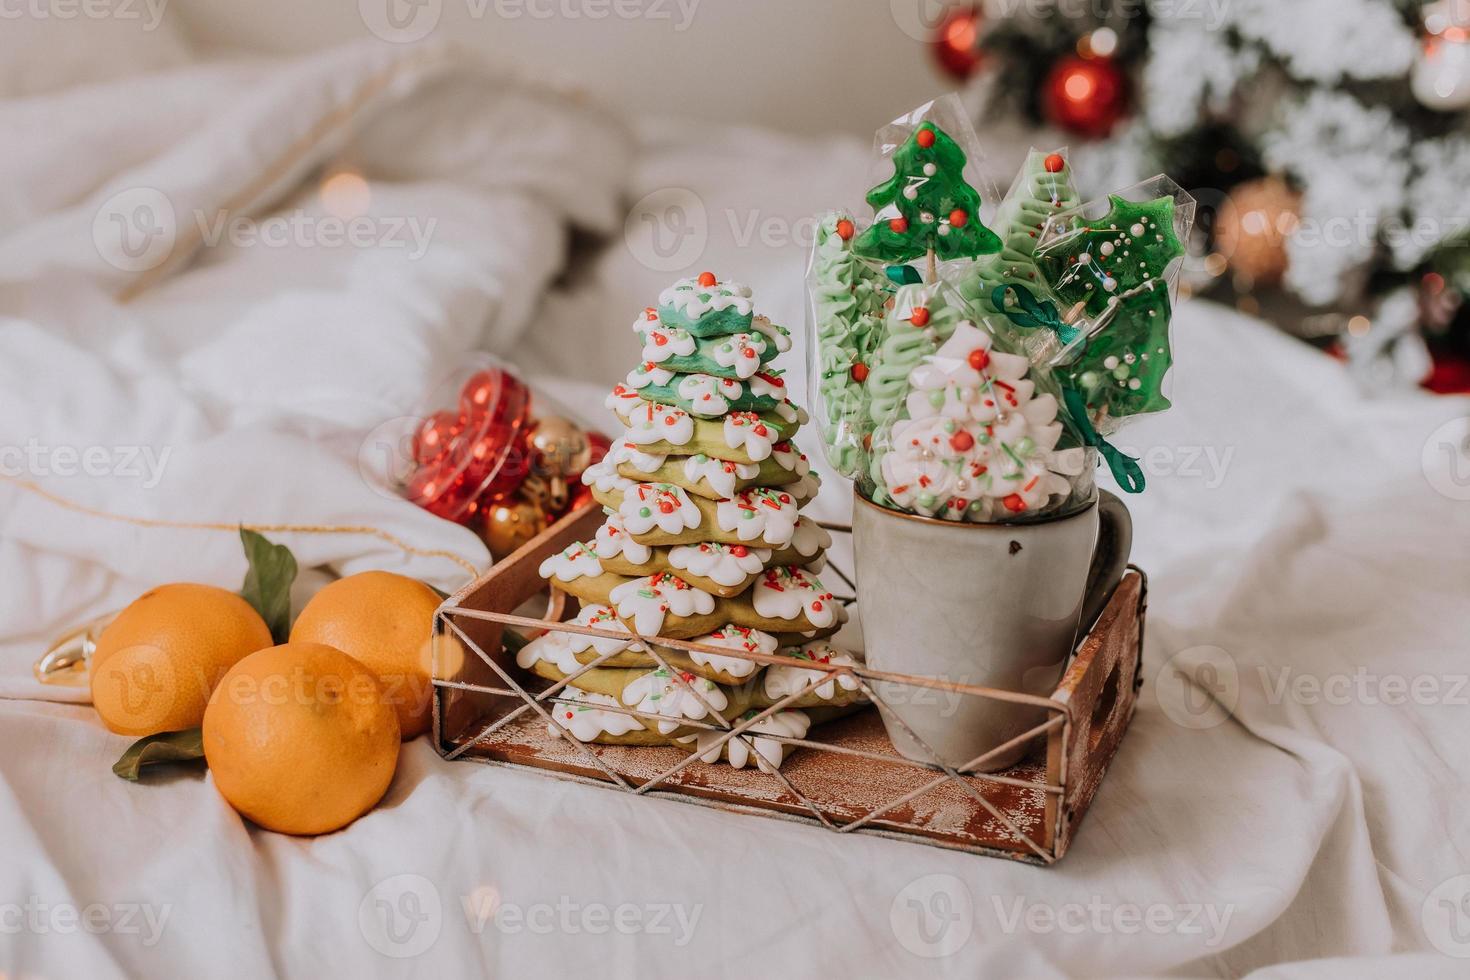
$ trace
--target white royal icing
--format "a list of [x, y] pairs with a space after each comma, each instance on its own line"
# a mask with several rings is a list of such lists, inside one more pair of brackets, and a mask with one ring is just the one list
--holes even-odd
[[529, 670], [538, 662], [550, 663], [563, 674], [572, 674], [583, 667], [576, 659], [566, 642], [566, 634], [550, 632], [525, 644], [516, 655], [516, 662], [519, 667]]
[[581, 478], [583, 483], [601, 492], [623, 491], [635, 483], [617, 473], [615, 461], [610, 453], [601, 460], [585, 469]]
[[609, 454], [615, 465], [626, 462], [639, 472], [653, 474], [665, 463], [668, 454], [646, 452], [636, 443], [628, 441], [624, 438], [619, 440]]
[[755, 316], [752, 321], [753, 328], [763, 334], [774, 343], [778, 353], [784, 353], [790, 350], [792, 342], [789, 331], [782, 327], [773, 323], [766, 316]]
[[696, 278], [684, 278], [662, 291], [659, 297], [659, 305], [672, 307], [694, 321], [710, 312], [732, 308], [741, 316], [750, 315], [753, 308], [750, 287], [736, 282], [718, 282], [710, 286], [701, 285]]
[[805, 475], [810, 471], [811, 465], [807, 456], [796, 449], [790, 441], [781, 441], [772, 446], [772, 457], [780, 467], [786, 470], [795, 472], [799, 475]]
[[760, 541], [774, 548], [784, 548], [791, 542], [797, 517], [797, 503], [790, 493], [780, 488], [772, 489], [756, 487], [748, 489], [716, 504], [716, 519], [721, 531], [734, 532], [741, 541]]
[[559, 725], [579, 741], [590, 741], [603, 734], [618, 736], [645, 729], [642, 723], [634, 716], [621, 709], [617, 700], [607, 695], [567, 688], [557, 694], [558, 701], [552, 705], [549, 713], [557, 724], [547, 724], [549, 734], [561, 737]]
[[789, 546], [804, 558], [808, 558], [832, 546], [832, 539], [829, 533], [814, 521], [802, 516], [796, 522]]
[[625, 651], [642, 652], [646, 649], [643, 644], [632, 638], [626, 626], [609, 606], [598, 604], [583, 604], [576, 617], [568, 622], [582, 626], [627, 634], [625, 639], [595, 637], [571, 633], [560, 634], [563, 638], [564, 644], [572, 654], [579, 654], [591, 647], [599, 655], [620, 653]]
[[659, 322], [659, 317], [657, 309], [653, 307], [646, 307], [640, 315], [635, 320], [632, 325], [632, 330], [637, 333], [641, 333], [645, 330], [652, 324]]
[[649, 324], [642, 332], [644, 343], [641, 354], [644, 361], [649, 362], [660, 363], [672, 357], [693, 355], [697, 347], [697, 342], [691, 334], [682, 328], [670, 327], [659, 324]]
[[889, 438], [892, 449], [882, 458], [881, 471], [889, 496], [900, 506], [925, 516], [941, 515], [950, 519], [986, 520], [993, 516], [1011, 516], [1047, 505], [1053, 495], [1066, 495], [1071, 487], [1064, 475], [1076, 468], [1073, 451], [1054, 451], [1062, 431], [1056, 399], [1050, 394], [1035, 395], [1035, 385], [1025, 377], [1031, 363], [1024, 357], [993, 350], [990, 334], [964, 321], [938, 351], [908, 374], [912, 390], [906, 400], [908, 418], [894, 423]]
[[772, 411], [789, 424], [793, 422], [804, 425], [810, 420], [804, 409], [794, 406], [787, 402], [780, 402], [773, 407]]
[[801, 477], [795, 482], [784, 487], [798, 503], [802, 504], [814, 498], [819, 491], [821, 485], [819, 476], [814, 471]]
[[685, 458], [683, 464], [684, 477], [691, 483], [696, 483], [703, 478], [715, 493], [722, 497], [734, 496], [738, 480], [754, 480], [761, 470], [758, 464], [734, 462], [713, 458], [701, 453]]
[[[692, 642], [747, 652], [770, 655], [774, 653], [778, 645], [775, 637], [755, 629], [741, 627], [730, 624], [703, 636], [697, 637]], [[690, 650], [686, 652], [692, 661], [739, 678], [751, 675], [762, 665], [750, 660]]]
[[755, 412], [733, 412], [726, 416], [723, 422], [723, 436], [726, 443], [732, 449], [743, 448], [752, 461], [758, 462], [767, 458], [771, 455], [773, 444], [780, 436]]
[[604, 403], [606, 408], [624, 418], [640, 407], [644, 400], [637, 389], [624, 384], [615, 385], [606, 397]]
[[[621, 694], [623, 702], [646, 714], [658, 716], [657, 729], [662, 734], [669, 734], [681, 727], [678, 719], [701, 720], [709, 714], [709, 708], [723, 712], [729, 705], [728, 699], [724, 692], [716, 683], [689, 673], [680, 673], [677, 679], [666, 669], [661, 668], [637, 677], [626, 686]], [[698, 696], [691, 692], [691, 687], [698, 690]]]
[[685, 375], [679, 382], [676, 389], [678, 396], [690, 404], [692, 412], [701, 416], [716, 417], [724, 414], [729, 410], [731, 403], [742, 396], [745, 387], [738, 381], [699, 373]]
[[687, 529], [697, 528], [702, 520], [702, 514], [683, 489], [673, 484], [661, 483], [639, 483], [624, 491], [617, 511], [627, 531], [632, 534], [646, 534], [656, 528], [668, 534], [678, 534]]
[[688, 413], [676, 407], [640, 400], [622, 415], [627, 420], [628, 428], [624, 435], [624, 440], [640, 445], [646, 445], [662, 441], [677, 446], [682, 446], [692, 440], [695, 430], [694, 421]]
[[712, 542], [705, 542], [695, 545], [682, 545], [671, 548], [668, 554], [669, 562], [673, 567], [713, 581], [720, 585], [733, 588], [746, 582], [750, 576], [760, 572], [771, 558], [771, 550]]
[[[811, 692], [822, 700], [831, 700], [838, 691], [849, 692], [859, 689], [858, 678], [847, 674], [836, 675], [798, 666], [772, 665], [762, 677], [766, 697], [777, 700], [801, 691], [814, 682], [826, 679]], [[793, 647], [782, 650], [782, 654], [804, 662], [850, 666], [856, 666], [860, 663], [851, 655], [824, 641], [815, 641], [799, 648]]]
[[654, 575], [621, 584], [611, 591], [610, 598], [621, 618], [634, 620], [634, 631], [644, 636], [658, 636], [667, 614], [683, 617], [708, 614], [714, 611], [714, 598], [710, 593], [697, 589], [675, 576], [667, 573], [659, 573]]
[[[754, 723], [738, 735], [721, 744], [717, 744], [724, 735], [721, 731], [707, 730], [675, 739], [681, 744], [694, 744], [694, 754], [704, 763], [715, 763], [723, 753], [733, 768], [745, 768], [753, 761], [762, 772], [770, 772], [780, 767], [786, 757], [798, 747], [761, 735], [770, 735], [799, 739], [804, 738], [810, 727], [810, 717], [803, 712], [794, 709], [775, 713]], [[742, 717], [752, 717], [759, 712], [752, 710]]]
[[765, 570], [755, 583], [752, 594], [752, 605], [760, 616], [774, 619], [793, 620], [805, 615], [808, 622], [817, 629], [823, 629], [846, 620], [846, 611], [842, 606], [814, 575], [799, 567], [778, 567]]
[[734, 370], [737, 376], [742, 379], [750, 378], [758, 372], [762, 362], [761, 358], [769, 346], [762, 336], [749, 333], [737, 333], [723, 338], [714, 348], [714, 359], [720, 366]]
[[597, 554], [588, 544], [579, 542], [572, 545], [560, 553], [550, 556], [542, 562], [538, 569], [542, 578], [554, 577], [562, 581], [572, 581], [580, 577], [595, 577], [602, 574], [602, 567]]
[[632, 564], [641, 565], [649, 561], [652, 556], [652, 547], [639, 543], [630, 536], [619, 513], [611, 513], [596, 533], [592, 548], [600, 559], [612, 559], [620, 555]]
[[647, 361], [634, 368], [626, 377], [626, 383], [629, 387], [640, 389], [649, 385], [668, 385], [675, 376], [675, 372], [657, 366], [654, 362]]
[[784, 381], [778, 373], [768, 371], [755, 373], [746, 383], [752, 395], [769, 398], [779, 402], [784, 402], [787, 396]]

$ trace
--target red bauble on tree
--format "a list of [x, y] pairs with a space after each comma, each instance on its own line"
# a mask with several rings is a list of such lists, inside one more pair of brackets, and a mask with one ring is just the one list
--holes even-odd
[[1112, 59], [1099, 57], [1087, 58], [1071, 55], [1058, 59], [1044, 82], [1041, 101], [1044, 114], [1051, 123], [1074, 134], [1089, 137], [1107, 136], [1125, 114], [1128, 106], [1128, 84], [1123, 71]]
[[979, 6], [951, 10], [938, 26], [931, 42], [931, 50], [936, 63], [945, 74], [959, 81], [966, 80], [975, 73], [983, 59], [979, 43], [981, 15]]

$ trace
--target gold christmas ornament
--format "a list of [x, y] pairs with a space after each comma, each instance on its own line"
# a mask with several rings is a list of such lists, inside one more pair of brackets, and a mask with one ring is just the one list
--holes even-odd
[[1237, 185], [1228, 196], [1219, 212], [1215, 228], [1215, 252], [1221, 255], [1242, 288], [1269, 287], [1279, 284], [1287, 268], [1286, 242], [1299, 226], [1301, 196], [1280, 177], [1268, 176]]
[[485, 511], [483, 537], [494, 559], [499, 561], [541, 533], [547, 525], [544, 511], [532, 502], [518, 499], [514, 499], [492, 505]]
[[592, 447], [586, 431], [566, 418], [555, 416], [545, 416], [536, 421], [527, 441], [533, 451], [535, 464], [534, 472], [549, 477], [565, 477], [582, 472], [591, 462]]

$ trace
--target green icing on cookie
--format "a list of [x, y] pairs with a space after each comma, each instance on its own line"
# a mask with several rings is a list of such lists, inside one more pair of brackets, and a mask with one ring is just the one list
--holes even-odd
[[753, 316], [751, 293], [748, 287], [738, 283], [717, 281], [712, 274], [704, 273], [697, 277], [680, 280], [660, 294], [657, 310], [660, 321], [667, 326], [685, 329], [696, 337], [707, 338], [750, 331]]

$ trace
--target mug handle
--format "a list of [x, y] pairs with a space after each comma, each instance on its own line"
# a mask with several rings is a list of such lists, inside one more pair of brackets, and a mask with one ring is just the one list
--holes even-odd
[[1133, 532], [1131, 515], [1124, 502], [1116, 495], [1106, 490], [1099, 490], [1099, 536], [1090, 567], [1078, 633], [1079, 637], [1087, 633], [1103, 610], [1126, 570], [1129, 562]]

